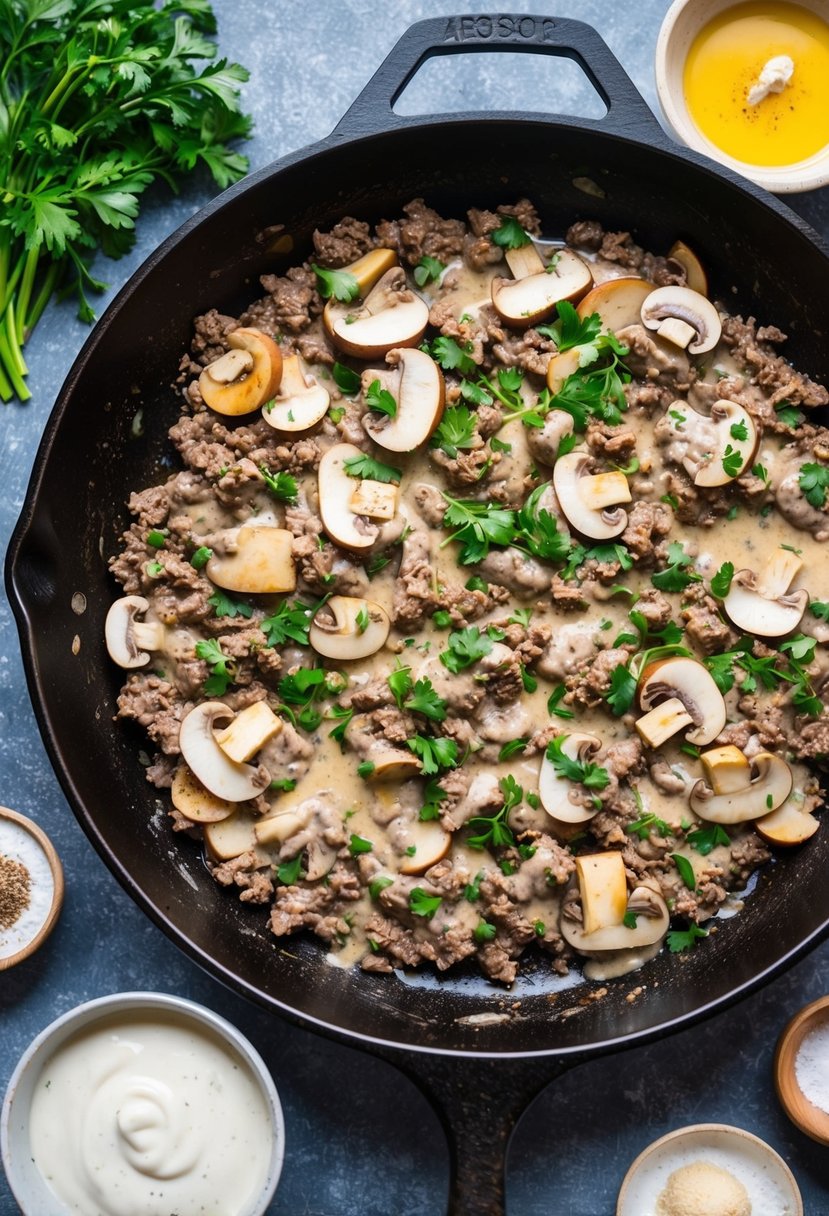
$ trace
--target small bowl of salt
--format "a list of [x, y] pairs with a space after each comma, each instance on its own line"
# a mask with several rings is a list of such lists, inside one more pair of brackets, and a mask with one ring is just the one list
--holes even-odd
[[0, 807], [0, 972], [30, 957], [48, 937], [57, 921], [63, 901], [64, 883], [61, 863], [49, 838], [32, 820], [8, 808]]
[[774, 1059], [774, 1074], [776, 1091], [780, 1102], [789, 1119], [804, 1133], [821, 1144], [829, 1145], [829, 996], [825, 996], [806, 1006], [792, 1018], [780, 1035]]

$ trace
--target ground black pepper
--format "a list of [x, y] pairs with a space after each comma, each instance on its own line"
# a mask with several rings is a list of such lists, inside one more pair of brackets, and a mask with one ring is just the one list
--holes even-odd
[[31, 881], [28, 869], [19, 861], [0, 854], [0, 931], [6, 930], [14, 924], [29, 905]]

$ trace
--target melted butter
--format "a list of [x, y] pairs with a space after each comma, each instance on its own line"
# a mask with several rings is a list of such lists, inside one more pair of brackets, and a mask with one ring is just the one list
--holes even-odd
[[[703, 135], [724, 152], [743, 162], [755, 165], [791, 165], [814, 155], [829, 143], [829, 23], [800, 5], [770, 0], [759, 0], [730, 7], [706, 24], [692, 43], [685, 65], [683, 84], [688, 111]], [[773, 92], [752, 106], [747, 98], [769, 60], [786, 55], [795, 63], [792, 79], [780, 92]]]

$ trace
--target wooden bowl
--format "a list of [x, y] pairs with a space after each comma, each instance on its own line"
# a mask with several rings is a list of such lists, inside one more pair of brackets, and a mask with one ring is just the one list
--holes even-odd
[[[27, 920], [24, 912], [17, 932], [20, 941], [15, 949], [15, 925], [0, 933], [0, 973], [30, 957], [50, 935], [57, 921], [64, 899], [64, 882], [62, 866], [53, 844], [40, 827], [31, 820], [13, 810], [0, 806], [0, 828], [5, 824], [19, 838], [22, 847], [30, 851], [34, 843], [35, 849], [32, 855], [36, 864], [29, 867], [33, 882], [49, 888], [42, 909], [32, 910]], [[3, 942], [11, 949], [9, 953], [2, 952]], [[0, 837], [0, 855], [5, 851]], [[14, 844], [5, 846], [15, 853]], [[21, 850], [20, 860], [25, 861]]]
[[775, 1086], [779, 1101], [790, 1120], [804, 1133], [819, 1143], [829, 1146], [829, 1114], [813, 1104], [803, 1093], [797, 1079], [795, 1066], [797, 1055], [806, 1036], [820, 1026], [829, 1025], [829, 996], [824, 996], [804, 1007], [791, 1019], [782, 1032], [777, 1043], [773, 1066]]

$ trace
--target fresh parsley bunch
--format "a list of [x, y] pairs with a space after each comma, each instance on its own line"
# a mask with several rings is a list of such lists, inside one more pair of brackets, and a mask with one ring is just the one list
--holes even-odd
[[150, 0], [0, 0], [0, 399], [29, 399], [22, 349], [53, 293], [77, 293], [81, 320], [95, 319], [86, 292], [105, 290], [90, 274], [89, 263], [99, 247], [110, 257], [122, 256], [132, 245], [141, 194], [160, 176], [173, 188], [177, 178], [203, 164], [222, 189], [245, 174], [248, 160], [228, 145], [250, 133], [250, 119], [239, 111], [239, 86], [249, 75], [243, 67], [215, 58], [215, 20], [208, 0], [166, 0], [158, 6]]

